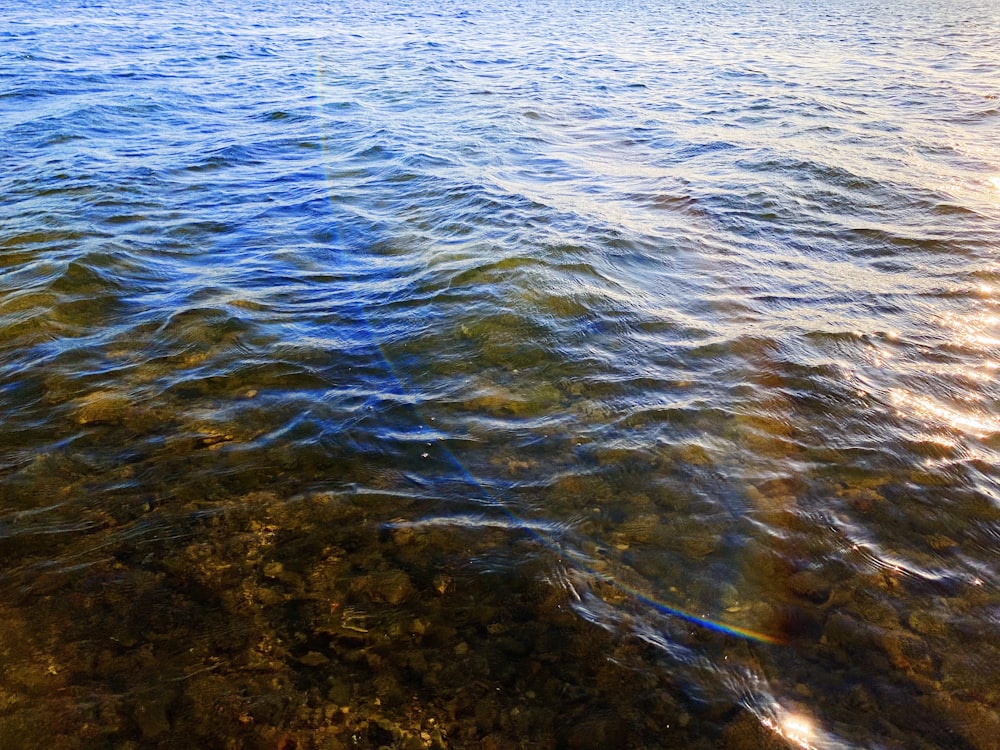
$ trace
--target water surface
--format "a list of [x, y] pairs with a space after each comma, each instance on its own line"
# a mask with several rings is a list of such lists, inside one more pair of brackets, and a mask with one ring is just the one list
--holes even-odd
[[992, 2], [663, 2], [412, 3], [402, 0], [272, 2], [19, 2], [0, 22], [0, 409], [0, 747], [203, 748], [996, 748], [1000, 731], [1000, 270], [1000, 9]]

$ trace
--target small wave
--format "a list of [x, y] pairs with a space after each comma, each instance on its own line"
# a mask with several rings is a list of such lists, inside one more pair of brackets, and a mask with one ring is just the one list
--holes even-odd
[[889, 393], [890, 402], [901, 414], [910, 418], [928, 422], [937, 426], [943, 426], [975, 437], [984, 438], [1000, 433], [1000, 418], [993, 414], [971, 409], [953, 407], [931, 397], [915, 393], [902, 388], [896, 388]]
[[418, 528], [452, 527], [466, 529], [498, 529], [517, 530], [537, 532], [557, 536], [565, 533], [572, 527], [565, 523], [557, 522], [528, 520], [517, 518], [491, 518], [481, 515], [454, 515], [424, 518], [413, 521], [401, 521], [388, 524], [390, 528]]

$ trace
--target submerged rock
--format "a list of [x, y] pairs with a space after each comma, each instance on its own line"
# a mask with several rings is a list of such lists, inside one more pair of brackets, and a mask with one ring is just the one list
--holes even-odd
[[100, 423], [113, 424], [120, 424], [135, 416], [136, 409], [131, 398], [127, 395], [114, 391], [96, 391], [80, 399], [76, 403], [74, 413], [76, 422], [81, 425]]

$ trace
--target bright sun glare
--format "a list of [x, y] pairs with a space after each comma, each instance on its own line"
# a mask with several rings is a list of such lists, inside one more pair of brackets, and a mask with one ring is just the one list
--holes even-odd
[[791, 741], [804, 746], [808, 745], [814, 734], [814, 729], [812, 721], [806, 716], [799, 714], [790, 714], [781, 721], [781, 730], [783, 735]]
[[767, 718], [762, 721], [764, 725], [793, 744], [806, 750], [814, 747], [813, 742], [816, 738], [816, 728], [811, 718], [801, 713], [787, 713], [776, 719]]

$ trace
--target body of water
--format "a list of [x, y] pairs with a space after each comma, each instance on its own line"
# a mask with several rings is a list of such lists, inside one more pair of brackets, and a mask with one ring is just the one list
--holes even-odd
[[338, 749], [343, 748], [971, 748], [1000, 748], [1000, 6], [991, 0], [832, 0], [483, 2], [151, 0], [80, 2], [5, 2], [0, 33], [0, 748]]

